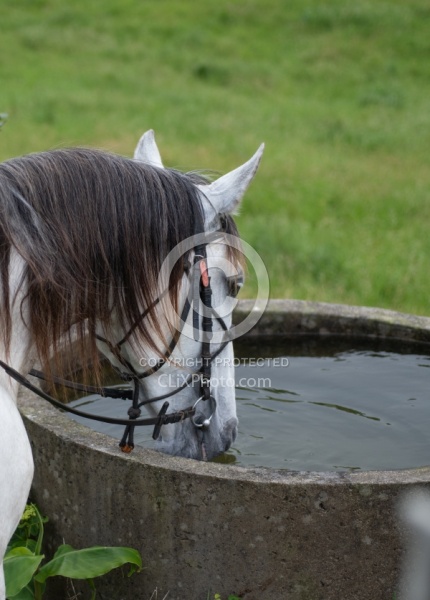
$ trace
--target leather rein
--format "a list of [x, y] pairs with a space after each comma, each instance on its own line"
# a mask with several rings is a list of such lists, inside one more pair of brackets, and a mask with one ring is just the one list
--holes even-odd
[[[223, 320], [212, 307], [212, 292], [207, 263], [206, 243], [194, 247], [194, 258], [193, 265], [186, 265], [185, 273], [192, 269], [190, 290], [193, 294], [192, 303], [194, 336], [202, 331], [201, 367], [195, 371], [191, 372], [185, 381], [173, 390], [155, 397], [140, 400], [142, 388], [141, 380], [157, 372], [163, 365], [167, 363], [177, 344], [182, 331], [176, 331], [164, 355], [155, 366], [141, 373], [136, 372], [133, 366], [121, 355], [121, 347], [129, 338], [138, 325], [169, 291], [164, 291], [140, 316], [120, 341], [114, 344], [102, 336], [96, 335], [97, 340], [105, 344], [126, 371], [119, 370], [121, 377], [126, 381], [133, 382], [134, 389], [124, 389], [108, 387], [98, 387], [77, 383], [54, 376], [49, 380], [55, 384], [86, 393], [98, 394], [104, 397], [116, 398], [133, 401], [127, 412], [128, 419], [117, 418], [88, 413], [70, 406], [49, 395], [16, 370], [0, 360], [0, 365], [6, 373], [20, 384], [58, 408], [80, 417], [105, 423], [125, 426], [124, 434], [119, 444], [123, 452], [130, 453], [134, 447], [134, 427], [139, 426], [154, 426], [152, 436], [154, 440], [158, 439], [162, 425], [178, 423], [190, 418], [195, 426], [201, 446], [203, 460], [205, 458], [204, 435], [216, 410], [216, 401], [212, 394], [210, 381], [212, 362], [231, 341], [228, 337], [228, 328]], [[169, 405], [167, 399], [189, 386], [193, 381], [196, 374], [200, 374], [200, 392], [198, 398], [194, 404], [178, 411], [167, 413]], [[216, 351], [211, 352], [211, 343], [214, 320], [218, 321], [225, 333], [225, 338]], [[141, 406], [166, 399], [157, 415], [153, 417], [141, 418]], [[201, 401], [211, 405], [211, 414], [206, 419], [197, 414], [197, 406]], [[191, 302], [187, 296], [181, 315], [181, 322], [185, 323], [191, 309]], [[40, 379], [46, 379], [41, 371], [32, 368], [29, 374]], [[200, 300], [203, 304], [204, 310], [200, 330], [198, 308]]]

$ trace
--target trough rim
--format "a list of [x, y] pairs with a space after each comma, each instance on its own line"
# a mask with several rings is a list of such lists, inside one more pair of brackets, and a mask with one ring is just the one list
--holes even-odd
[[[25, 422], [30, 421], [41, 429], [44, 435], [52, 435], [72, 444], [105, 454], [109, 460], [122, 460], [131, 466], [141, 464], [143, 469], [150, 468], [192, 474], [199, 477], [222, 479], [240, 483], [247, 481], [259, 484], [337, 486], [362, 486], [362, 492], [366, 495], [366, 486], [430, 483], [430, 466], [392, 471], [321, 472], [303, 471], [299, 472], [260, 467], [247, 467], [204, 462], [162, 454], [154, 450], [137, 446], [130, 455], [121, 452], [115, 439], [69, 419], [66, 415], [40, 399], [26, 389], [21, 387], [18, 399], [18, 406]], [[267, 333], [267, 329], [275, 323], [278, 329], [270, 335], [341, 335], [347, 337], [393, 339], [430, 344], [430, 318], [379, 308], [294, 300], [271, 300], [257, 324], [249, 334], [250, 338]], [[252, 300], [243, 300], [238, 302], [233, 319], [240, 321], [255, 305]], [[301, 324], [296, 331], [287, 326], [291, 323]]]

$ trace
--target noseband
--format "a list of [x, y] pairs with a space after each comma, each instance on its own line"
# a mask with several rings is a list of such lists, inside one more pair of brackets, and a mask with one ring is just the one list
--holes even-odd
[[[123, 452], [130, 453], [134, 447], [134, 430], [136, 426], [154, 426], [152, 438], [157, 440], [162, 426], [180, 422], [190, 418], [196, 430], [202, 453], [202, 459], [206, 459], [204, 436], [216, 411], [216, 401], [211, 392], [211, 378], [212, 362], [225, 348], [231, 341], [228, 337], [228, 328], [224, 321], [212, 307], [212, 291], [208, 272], [206, 243], [195, 246], [193, 265], [187, 265], [184, 272], [188, 274], [192, 269], [190, 290], [192, 297], [192, 301], [187, 297], [181, 315], [181, 323], [185, 323], [189, 315], [192, 303], [194, 336], [197, 341], [202, 331], [201, 360], [201, 367], [190, 374], [182, 384], [170, 392], [151, 398], [140, 399], [142, 389], [141, 380], [157, 372], [163, 365], [167, 363], [177, 344], [182, 332], [177, 330], [164, 354], [155, 366], [141, 373], [136, 372], [133, 366], [121, 355], [121, 347], [130, 337], [139, 324], [170, 290], [165, 290], [140, 316], [120, 341], [114, 344], [102, 336], [96, 335], [97, 340], [104, 343], [125, 370], [117, 369], [122, 379], [133, 383], [133, 389], [88, 386], [56, 377], [52, 378], [52, 383], [83, 392], [100, 395], [106, 397], [131, 400], [132, 404], [127, 413], [129, 419], [112, 418], [85, 412], [62, 403], [31, 383], [27, 378], [1, 360], [0, 365], [9, 376], [28, 389], [60, 409], [80, 417], [110, 424], [125, 425], [124, 434], [119, 444]], [[198, 398], [192, 405], [182, 410], [168, 413], [169, 403], [166, 399], [175, 395], [190, 385], [197, 373], [200, 377], [200, 388]], [[218, 322], [224, 331], [225, 339], [215, 351], [211, 352], [214, 319]], [[165, 399], [157, 417], [141, 418], [141, 407]], [[210, 414], [207, 418], [196, 412], [200, 403], [210, 405]], [[198, 309], [200, 300], [203, 305], [202, 325], [200, 330]], [[32, 368], [29, 374], [44, 380], [44, 374]], [[230, 285], [233, 278], [227, 278]]]

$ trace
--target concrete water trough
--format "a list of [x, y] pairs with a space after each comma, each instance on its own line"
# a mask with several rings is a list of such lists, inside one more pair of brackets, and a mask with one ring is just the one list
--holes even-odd
[[[149, 600], [157, 588], [157, 600], [167, 595], [168, 600], [206, 600], [218, 593], [224, 598], [234, 593], [244, 600], [392, 600], [398, 584], [404, 541], [397, 519], [397, 499], [407, 488], [429, 486], [430, 467], [395, 471], [321, 472], [293, 472], [262, 468], [246, 468], [171, 457], [137, 446], [131, 455], [122, 454], [113, 439], [79, 424], [23, 389], [19, 403], [32, 444], [36, 468], [31, 497], [50, 520], [46, 528], [48, 546], [51, 550], [64, 541], [77, 548], [95, 545], [127, 545], [140, 549], [145, 569], [130, 579], [124, 577], [124, 571], [115, 571], [98, 582], [99, 597], [108, 600]], [[248, 335], [255, 339], [259, 336], [334, 335], [363, 338], [394, 339], [430, 344], [430, 319], [406, 315], [384, 310], [295, 301], [272, 300], [258, 324]], [[239, 321], [252, 305], [242, 300], [234, 317]], [[57, 588], [52, 594], [52, 599], [69, 597]]]

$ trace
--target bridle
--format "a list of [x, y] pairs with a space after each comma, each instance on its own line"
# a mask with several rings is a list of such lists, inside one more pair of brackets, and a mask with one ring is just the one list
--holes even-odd
[[[113, 343], [98, 334], [95, 339], [107, 346], [122, 368], [116, 368], [122, 379], [133, 383], [133, 389], [125, 389], [91, 386], [70, 381], [55, 376], [50, 379], [52, 383], [83, 392], [133, 401], [127, 412], [129, 419], [116, 418], [93, 414], [72, 407], [56, 399], [31, 382], [19, 372], [0, 360], [0, 365], [10, 377], [56, 407], [80, 417], [126, 427], [119, 445], [123, 452], [130, 453], [134, 447], [134, 430], [136, 426], [154, 426], [152, 436], [154, 440], [158, 439], [162, 425], [178, 423], [190, 418], [196, 430], [203, 460], [207, 460], [204, 439], [217, 408], [216, 401], [211, 391], [211, 374], [213, 361], [231, 341], [228, 334], [228, 328], [223, 318], [219, 316], [212, 306], [212, 291], [207, 262], [207, 242], [195, 246], [193, 264], [187, 263], [183, 270], [188, 276], [191, 270], [190, 291], [185, 301], [180, 318], [180, 323], [185, 323], [192, 309], [193, 329], [198, 340], [198, 332], [202, 333], [200, 359], [201, 367], [190, 373], [183, 383], [169, 392], [150, 398], [139, 399], [142, 389], [141, 380], [152, 375], [168, 362], [180, 338], [182, 330], [176, 330], [163, 356], [155, 366], [140, 373], [125, 359], [121, 352], [122, 346], [132, 335], [139, 324], [162, 299], [169, 293], [170, 289], [164, 290], [140, 316], [119, 342]], [[194, 380], [199, 374], [200, 388], [197, 400], [191, 406], [174, 412], [167, 412], [170, 404], [167, 400], [189, 386]], [[142, 406], [161, 401], [165, 400], [156, 417], [140, 418]], [[213, 323], [216, 319], [224, 332], [223, 340], [215, 351], [212, 351]], [[238, 288], [237, 276], [226, 277], [231, 295], [236, 295]], [[197, 407], [201, 403], [207, 403], [210, 407], [210, 413], [208, 417], [198, 413]], [[45, 380], [44, 373], [33, 368], [28, 374]], [[201, 328], [199, 311], [200, 301], [203, 305], [203, 312]]]
[[[100, 335], [96, 335], [96, 339], [107, 345], [109, 350], [125, 370], [117, 369], [124, 380], [133, 382], [132, 405], [128, 411], [130, 422], [126, 426], [124, 433], [119, 445], [124, 452], [130, 452], [134, 447], [134, 429], [136, 425], [145, 424], [146, 419], [139, 419], [141, 412], [141, 407], [158, 401], [165, 400], [157, 416], [152, 436], [154, 440], [158, 439], [162, 425], [190, 418], [197, 431], [203, 454], [205, 454], [204, 441], [204, 432], [208, 430], [212, 418], [216, 410], [216, 401], [211, 392], [211, 374], [212, 362], [224, 349], [231, 341], [228, 337], [228, 328], [224, 320], [215, 311], [212, 306], [212, 290], [208, 273], [206, 244], [199, 244], [194, 249], [193, 265], [187, 264], [184, 269], [187, 274], [192, 270], [190, 291], [198, 290], [198, 295], [194, 294], [191, 302], [189, 295], [185, 301], [180, 318], [180, 323], [185, 323], [188, 317], [193, 303], [193, 325], [194, 333], [202, 331], [202, 344], [200, 356], [201, 367], [197, 370], [190, 373], [187, 378], [182, 384], [171, 391], [161, 395], [139, 401], [141, 385], [141, 380], [154, 374], [168, 361], [178, 343], [182, 330], [177, 330], [163, 356], [155, 366], [140, 373], [125, 359], [121, 352], [121, 347], [130, 337], [139, 322], [134, 323], [121, 340], [114, 344]], [[175, 395], [190, 385], [196, 374], [200, 374], [200, 395], [193, 405], [183, 410], [172, 413], [167, 413], [169, 403], [166, 399]], [[211, 352], [211, 344], [213, 325], [213, 319], [217, 320], [224, 331], [226, 338], [215, 352]], [[197, 407], [200, 402], [206, 402], [211, 405], [211, 412], [209, 417], [203, 418], [197, 414]], [[139, 318], [139, 321], [147, 316], [150, 309], [159, 302], [168, 291], [164, 291], [154, 302]], [[198, 304], [200, 300], [203, 304], [202, 326], [200, 330]]]

